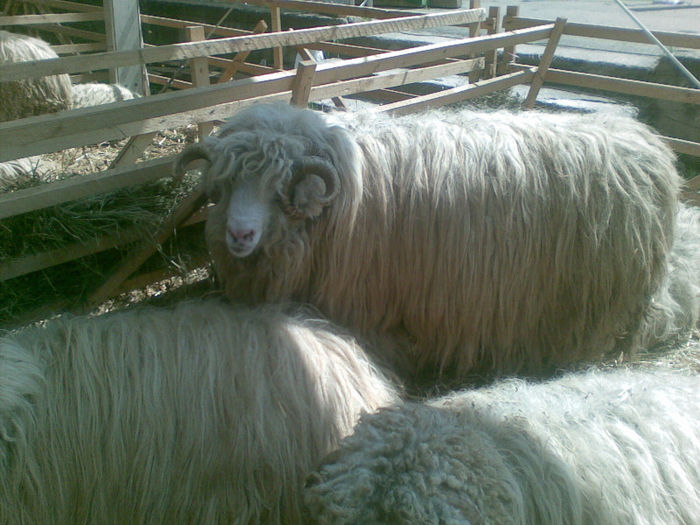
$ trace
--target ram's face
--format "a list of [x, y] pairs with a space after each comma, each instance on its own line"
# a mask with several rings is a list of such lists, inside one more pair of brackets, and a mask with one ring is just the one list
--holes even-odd
[[329, 205], [338, 192], [339, 182], [335, 168], [327, 159], [305, 153], [305, 145], [288, 141], [283, 138], [262, 142], [248, 135], [245, 140], [234, 141], [234, 137], [208, 139], [207, 143], [193, 145], [183, 152], [175, 167], [176, 174], [183, 172], [187, 165], [194, 160], [205, 159], [209, 165], [205, 171], [204, 184], [207, 193], [214, 206], [210, 209], [208, 221], [213, 222], [219, 237], [223, 236], [228, 251], [233, 257], [244, 258], [254, 254], [268, 243], [273, 243], [281, 238], [280, 232], [289, 230], [290, 226], [299, 225], [320, 215], [324, 207]]

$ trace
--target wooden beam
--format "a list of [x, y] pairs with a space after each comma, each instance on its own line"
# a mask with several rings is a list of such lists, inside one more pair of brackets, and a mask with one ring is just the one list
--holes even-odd
[[143, 238], [144, 230], [136, 229], [121, 232], [117, 235], [105, 236], [92, 241], [76, 243], [58, 249], [19, 258], [0, 263], [0, 282], [71, 261], [80, 258], [134, 242]]
[[[404, 17], [413, 15], [416, 11], [404, 10], [397, 10], [349, 5], [307, 0], [287, 0], [283, 1], [273, 0], [247, 0], [246, 3], [253, 5], [268, 7], [279, 7], [290, 10], [294, 10], [338, 16], [354, 16], [363, 18], [380, 19], [388, 19]], [[239, 0], [226, 0], [233, 3], [238, 3]]]
[[678, 153], [681, 153], [697, 157], [700, 157], [700, 143], [695, 142], [676, 138], [666, 137], [660, 137], [667, 142], [672, 149]]
[[[282, 32], [281, 21], [281, 11], [279, 7], [275, 6], [270, 6], [271, 20], [271, 26], [272, 32]], [[283, 57], [283, 49], [280, 45], [273, 48], [273, 63], [275, 68], [279, 70], [284, 70]]]
[[540, 62], [523, 105], [524, 108], [529, 109], [534, 108], [536, 98], [545, 80], [545, 76], [553, 60], [555, 51], [563, 31], [566, 25], [566, 19], [562, 18], [557, 18], [554, 28], [550, 36], [544, 51], [540, 59]]
[[155, 234], [153, 241], [145, 243], [128, 255], [115, 271], [88, 299], [88, 304], [98, 305], [113, 294], [126, 279], [157, 251], [159, 245], [165, 242], [179, 224], [185, 220], [205, 203], [206, 197], [202, 190], [197, 190], [182, 201], [177, 208], [168, 218]]
[[334, 40], [416, 29], [424, 29], [448, 25], [455, 25], [479, 20], [483, 18], [483, 10], [457, 10], [445, 13], [433, 13], [396, 19], [353, 23], [336, 26], [302, 29], [293, 31], [208, 40], [204, 42], [183, 43], [151, 47], [136, 51], [126, 51], [107, 53], [98, 53], [90, 56], [72, 57], [8, 64], [3, 64], [0, 68], [0, 81], [24, 80], [63, 73], [73, 73], [137, 64], [186, 59], [202, 56], [226, 54], [272, 48], [278, 46], [295, 46], [323, 40]]
[[[226, 67], [219, 77], [217, 83], [228, 81], [237, 73], [240, 68], [240, 65], [244, 63], [250, 53], [249, 51], [242, 51], [237, 54]], [[259, 20], [253, 30], [254, 33], [263, 33], [267, 31], [268, 26], [264, 20]]]
[[84, 197], [115, 190], [128, 186], [152, 181], [171, 174], [174, 157], [166, 157], [140, 163], [136, 167], [118, 168], [94, 174], [73, 177], [59, 181], [0, 195], [0, 219], [52, 206]]
[[521, 71], [482, 81], [476, 83], [447, 90], [432, 94], [416, 97], [412, 99], [382, 106], [377, 110], [394, 114], [405, 114], [432, 107], [437, 107], [448, 104], [458, 102], [517, 85], [529, 82], [534, 76], [536, 69], [534, 66], [531, 70]]
[[238, 36], [246, 36], [254, 33], [251, 31], [231, 28], [198, 22], [183, 20], [151, 15], [141, 14], [140, 17], [143, 24], [157, 25], [157, 26], [183, 29], [188, 26], [193, 25], [200, 25], [211, 35], [222, 35], [231, 37]]
[[105, 42], [93, 42], [91, 43], [67, 44], [51, 46], [54, 51], [59, 55], [65, 55], [79, 53], [85, 53], [105, 51], [106, 50], [106, 46]]
[[[642, 31], [638, 29], [594, 25], [577, 23], [567, 23], [564, 33], [565, 35], [576, 36], [648, 44], [653, 45]], [[694, 49], [700, 49], [700, 35], [672, 32], [652, 31], [653, 35], [665, 45], [675, 47], [682, 47]], [[506, 30], [520, 29], [550, 23], [549, 20], [519, 17], [515, 16], [508, 19]]]
[[44, 14], [27, 15], [5, 16], [0, 16], [0, 26], [10, 26], [8, 27], [42, 24], [51, 24], [73, 22], [100, 21], [104, 19], [104, 14], [100, 11], [88, 11], [90, 12], [76, 13]]
[[102, 12], [102, 8], [99, 6], [61, 0], [23, 0], [25, 1], [29, 1], [33, 4], [62, 9], [66, 11], [77, 12], [95, 12], [97, 11]]
[[[515, 45], [509, 45], [504, 47], [503, 58], [503, 62], [497, 69], [499, 74], [503, 74], [509, 71], [511, 65], [515, 63], [517, 58]], [[507, 31], [512, 31], [508, 24], [511, 20], [519, 15], [519, 6], [507, 6], [505, 15], [503, 20], [502, 27]]]
[[474, 69], [483, 68], [484, 61], [482, 57], [451, 63], [412, 69], [393, 69], [370, 76], [312, 87], [311, 96], [312, 101], [328, 98], [371, 91], [399, 86], [411, 83], [423, 81], [449, 75], [467, 73]]
[[[197, 57], [190, 60], [190, 71], [193, 85], [198, 88], [210, 86], [208, 61], [206, 57]], [[202, 26], [189, 26], [185, 28], [186, 34], [186, 39], [193, 42], [206, 40], [206, 35]], [[213, 129], [213, 124], [210, 122], [200, 122], [198, 125], [198, 136], [200, 141], [210, 134]]]
[[292, 92], [291, 103], [299, 107], [306, 107], [308, 104], [310, 93], [317, 65], [315, 61], [311, 60], [302, 60], [297, 67], [297, 73], [293, 83]]
[[154, 84], [161, 85], [166, 85], [173, 88], [178, 89], [188, 89], [193, 87], [193, 84], [190, 82], [177, 79], [173, 79], [160, 75], [149, 73], [149, 81]]
[[698, 105], [700, 104], [700, 89], [671, 86], [643, 81], [624, 79], [587, 73], [580, 73], [554, 69], [548, 69], [545, 79], [546, 83], [566, 85], [640, 96]]
[[[502, 31], [501, 22], [501, 12], [500, 7], [496, 6], [489, 7], [489, 13], [487, 33], [490, 34], [496, 34]], [[498, 57], [498, 48], [485, 52], [485, 78], [492, 78], [497, 75]]]
[[[303, 47], [299, 47], [297, 50], [302, 59], [308, 61], [316, 62], [313, 56], [307, 48]], [[341, 97], [333, 97], [332, 100], [335, 106], [342, 109], [348, 109], [345, 103]], [[294, 103], [294, 95], [292, 98], [292, 103]], [[308, 96], [307, 98], [307, 104], [308, 102]]]
[[[188, 124], [206, 114], [205, 120], [224, 118], [237, 109], [249, 103], [243, 101], [254, 97], [269, 96], [279, 100], [288, 100], [295, 72], [285, 71], [248, 79], [214, 85], [209, 88], [197, 88], [115, 103], [99, 107], [83, 108], [63, 113], [32, 117], [0, 124], [0, 162], [99, 141], [119, 139], [151, 131]], [[456, 56], [464, 56], [473, 50], [478, 52], [499, 47], [508, 42], [524, 42], [548, 37], [554, 25], [544, 27], [425, 46], [370, 57], [346, 60], [341, 63], [327, 62], [316, 67], [315, 85], [330, 83], [343, 79], [360, 77], [395, 68], [403, 68]], [[345, 93], [334, 91], [333, 97]]]
[[129, 166], [134, 165], [139, 158], [144, 154], [147, 147], [150, 146], [157, 133], [155, 131], [141, 135], [130, 137], [127, 143], [120, 151], [115, 159], [110, 163], [109, 170], [120, 166]]

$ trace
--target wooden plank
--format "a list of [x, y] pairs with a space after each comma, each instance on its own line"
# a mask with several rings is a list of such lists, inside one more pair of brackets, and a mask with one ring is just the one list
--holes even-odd
[[[477, 23], [469, 27], [469, 38], [475, 38], [479, 36], [481, 32], [482, 28], [481, 23]], [[471, 83], [478, 81], [480, 74], [483, 72], [479, 70], [475, 70], [470, 72], [469, 79]], [[476, 9], [481, 7], [481, 0], [470, 0], [470, 8]], [[470, 58], [472, 58], [476, 55], [471, 53]]]
[[99, 53], [85, 57], [71, 57], [7, 64], [0, 67], [0, 81], [21, 80], [63, 73], [74, 73], [97, 69], [113, 68], [128, 65], [186, 59], [202, 56], [226, 54], [272, 48], [278, 46], [297, 46], [312, 42], [350, 38], [393, 32], [460, 24], [480, 20], [484, 14], [482, 10], [457, 10], [444, 13], [433, 13], [396, 19], [353, 23], [342, 25], [303, 29], [290, 32], [283, 32], [208, 40], [204, 42], [182, 43], [145, 48], [139, 51], [126, 51], [107, 53]]
[[76, 13], [42, 14], [28, 15], [4, 16], [0, 16], [0, 26], [9, 26], [7, 27], [34, 25], [39, 24], [50, 24], [74, 22], [97, 21], [105, 20], [102, 11], [88, 11], [90, 12]]
[[[281, 21], [281, 12], [280, 8], [275, 6], [270, 6], [271, 20], [271, 26], [272, 32], [282, 32]], [[283, 59], [283, 48], [280, 46], [275, 46], [273, 49], [273, 63], [275, 68], [279, 70], [284, 70]]]
[[696, 191], [700, 191], [700, 175], [697, 176], [687, 181], [684, 185], [685, 188], [689, 190]]
[[[126, 2], [122, 0], [103, 0], [105, 19], [105, 30], [107, 37], [107, 48], [113, 51], [120, 51], [139, 52], [143, 47], [143, 41], [139, 13], [139, 2]], [[110, 68], [110, 79], [111, 83], [119, 84], [142, 96], [149, 93], [145, 63], [137, 62], [137, 64]]]
[[125, 146], [120, 151], [115, 159], [110, 164], [109, 168], [112, 169], [119, 166], [129, 166], [134, 165], [137, 160], [143, 155], [147, 147], [151, 145], [153, 139], [156, 135], [156, 132], [152, 132], [141, 135], [131, 137]]
[[565, 18], [557, 18], [555, 25], [540, 60], [538, 67], [523, 105], [524, 108], [529, 109], [534, 108], [536, 98], [545, 80], [545, 76], [553, 60], [555, 51], [567, 22]]
[[159, 75], [153, 73], [149, 73], [148, 77], [151, 84], [159, 85], [163, 86], [167, 86], [174, 89], [189, 89], [193, 87], [193, 85], [191, 82], [178, 79], [173, 79], [170, 77]]
[[698, 105], [700, 101], [700, 89], [671, 86], [649, 82], [625, 79], [587, 73], [578, 73], [555, 69], [549, 69], [545, 78], [546, 83], [558, 84], [595, 89], [645, 97], [667, 100]]
[[[302, 60], [311, 61], [316, 63], [315, 59], [311, 53], [307, 48], [303, 47], [297, 48], [298, 53]], [[342, 109], [348, 109], [345, 103], [341, 97], [333, 97], [332, 100], [335, 106]], [[294, 92], [293, 90], [292, 103], [294, 104], [295, 97], [294, 96]], [[308, 95], [306, 101], [308, 102]]]
[[41, 5], [47, 7], [52, 7], [65, 10], [65, 11], [78, 12], [89, 12], [102, 11], [102, 8], [99, 6], [61, 0], [25, 0], [37, 5]]
[[196, 190], [179, 204], [177, 208], [166, 220], [156, 233], [152, 242], [146, 242], [127, 256], [110, 278], [88, 297], [88, 304], [95, 305], [99, 304], [112, 295], [127, 278], [132, 274], [149, 258], [157, 251], [159, 245], [165, 242], [179, 224], [185, 220], [205, 203], [206, 197], [202, 190]]
[[361, 46], [350, 44], [346, 44], [331, 42], [318, 42], [307, 44], [304, 47], [308, 49], [319, 50], [323, 51], [326, 53], [334, 53], [346, 57], [364, 57], [388, 51], [384, 49], [365, 46]]
[[222, 35], [231, 37], [238, 36], [245, 36], [253, 34], [253, 31], [231, 28], [204, 23], [151, 15], [141, 14], [140, 17], [143, 24], [157, 25], [158, 26], [183, 29], [188, 26], [193, 25], [200, 25], [211, 35]]
[[[106, 43], [106, 35], [101, 33], [79, 29], [72, 27], [58, 25], [44, 24], [33, 26], [33, 29], [40, 29], [40, 30], [54, 33], [58, 35], [63, 35], [86, 39], [95, 42], [102, 42]], [[2, 73], [1, 69], [0, 73]]]
[[511, 32], [432, 44], [401, 50], [388, 52], [368, 57], [353, 59], [347, 59], [340, 63], [325, 63], [318, 66], [316, 79], [317, 85], [343, 79], [370, 75], [380, 71], [396, 68], [409, 67], [460, 56], [467, 56], [471, 54], [480, 55], [489, 50], [511, 44], [524, 43], [549, 37], [555, 24]]
[[[290, 10], [294, 10], [339, 16], [352, 16], [375, 19], [389, 19], [409, 16], [415, 13], [407, 10], [365, 7], [306, 0], [287, 0], [283, 1], [267, 0], [246, 0], [247, 4], [269, 7], [275, 6]], [[226, 0], [237, 4], [239, 0]]]
[[118, 168], [84, 176], [79, 176], [35, 187], [0, 195], [0, 219], [52, 206], [73, 200], [105, 192], [112, 191], [128, 186], [152, 181], [171, 174], [172, 166], [175, 156], [140, 163], [137, 167]]
[[[510, 66], [515, 63], [517, 58], [515, 45], [509, 45], [504, 47], [503, 57], [503, 61], [497, 69], [498, 74], [503, 74], [510, 71]], [[519, 16], [519, 6], [507, 6], [506, 10], [506, 14], [504, 17], [502, 25], [505, 31], [512, 31], [509, 25], [510, 21]]]
[[[32, 117], [0, 124], [0, 162], [13, 159], [99, 141], [119, 139], [146, 132], [188, 124], [205, 114], [209, 117], [201, 120], [224, 118], [241, 105], [238, 101], [278, 93], [276, 100], [286, 100], [285, 92], [290, 91], [295, 72], [286, 71], [217, 85], [207, 88], [196, 88], [96, 107], [79, 109], [64, 113]], [[478, 52], [499, 47], [505, 42], [523, 42], [548, 36], [554, 25], [543, 27], [424, 46], [370, 57], [346, 60], [341, 63], [329, 62], [317, 66], [315, 81], [316, 85], [373, 74], [379, 71], [419, 64], [467, 54], [472, 50]]]
[[455, 74], [466, 73], [474, 69], [483, 68], [484, 61], [482, 57], [452, 63], [413, 69], [394, 69], [376, 74], [371, 76], [318, 86], [311, 89], [311, 101], [315, 100], [359, 93], [398, 86], [427, 80]]
[[536, 68], [512, 73], [472, 84], [451, 89], [432, 94], [416, 97], [412, 99], [382, 106], [377, 110], [397, 115], [410, 113], [425, 109], [462, 101], [489, 93], [529, 82], [534, 76]]
[[188, 89], [193, 87], [193, 84], [190, 82], [177, 79], [173, 79], [160, 75], [149, 73], [148, 77], [150, 82], [154, 84], [161, 85], [167, 85], [173, 88], [178, 89]]
[[[190, 71], [193, 83], [195, 87], [206, 87], [210, 86], [208, 61], [206, 57], [197, 57], [190, 60]], [[185, 36], [188, 41], [201, 41], [206, 40], [206, 35], [202, 26], [187, 26]], [[198, 124], [198, 136], [200, 141], [210, 134], [213, 129], [213, 124], [209, 122], [202, 122]]]
[[[224, 71], [220, 75], [217, 81], [217, 83], [225, 82], [231, 79], [237, 73], [240, 68], [240, 65], [244, 63], [250, 53], [249, 51], [242, 51], [237, 54], [226, 67]], [[254, 33], [264, 33], [268, 27], [264, 20], [259, 20], [253, 30]]]
[[79, 53], [85, 53], [105, 51], [106, 50], [106, 46], [105, 42], [95, 42], [91, 43], [71, 44], [56, 45], [51, 48], [59, 55], [63, 55]]
[[315, 61], [311, 60], [302, 60], [297, 67], [297, 74], [293, 82], [291, 103], [296, 106], [301, 107], [306, 107], [308, 104], [310, 93], [317, 65]]
[[[276, 70], [272, 67], [255, 64], [251, 63], [243, 62], [237, 65], [238, 72], [250, 75], [263, 75], [276, 72]], [[226, 68], [231, 64], [232, 60], [218, 57], [208, 57], [209, 64], [217, 67]], [[241, 53], [247, 53], [246, 51]]]
[[700, 143], [695, 142], [676, 138], [666, 137], [662, 137], [662, 139], [667, 142], [672, 149], [678, 153], [681, 153], [693, 156], [700, 157]]
[[[627, 28], [574, 23], [568, 23], [564, 31], [565, 35], [585, 37], [648, 44], [652, 45], [648, 38], [641, 30]], [[672, 32], [652, 31], [653, 35], [666, 46], [700, 49], [700, 35]], [[552, 22], [548, 20], [532, 18], [514, 17], [509, 19], [506, 29], [512, 30], [536, 26]]]
[[58, 249], [23, 257], [0, 263], [0, 282], [71, 261], [133, 242], [143, 238], [143, 230], [133, 230], [123, 231], [117, 235], [105, 236], [92, 241], [77, 243]]
[[[489, 34], [496, 34], [502, 31], [501, 22], [501, 11], [499, 6], [493, 6], [489, 8], [488, 22], [489, 21], [487, 32]], [[485, 78], [492, 78], [497, 75], [498, 55], [498, 48], [485, 52]]]

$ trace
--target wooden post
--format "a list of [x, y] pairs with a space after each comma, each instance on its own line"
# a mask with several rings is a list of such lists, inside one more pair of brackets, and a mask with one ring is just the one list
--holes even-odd
[[[510, 72], [510, 65], [515, 63], [517, 58], [515, 46], [504, 47], [503, 60], [498, 70], [498, 74], [505, 74]], [[504, 31], [510, 31], [509, 23], [510, 19], [519, 16], [519, 6], [508, 6], [506, 10], [506, 14], [503, 20], [503, 26]]]
[[[203, 87], [210, 86], [208, 61], [207, 57], [198, 57], [189, 60], [192, 82], [195, 87]], [[186, 39], [191, 42], [207, 40], [202, 26], [187, 26], [185, 29], [186, 35]], [[198, 135], [200, 141], [210, 134], [213, 129], [212, 122], [198, 123]]]
[[302, 60], [297, 67], [297, 74], [294, 80], [292, 90], [291, 104], [301, 107], [306, 107], [308, 102], [317, 64], [312, 60]]
[[[494, 49], [494, 50], [486, 52], [485, 57], [485, 66], [486, 78], [492, 78], [497, 75], [498, 55], [498, 49]], [[500, 7], [493, 6], [489, 8], [489, 21], [488, 34], [495, 34], [501, 32], [501, 22]]]
[[[143, 48], [143, 42], [138, 1], [104, 0], [105, 29], [107, 37], [107, 46], [110, 51], [116, 51], [139, 50]], [[140, 95], [149, 94], [145, 64], [138, 65], [121, 67], [110, 70], [110, 81], [121, 85]]]
[[[271, 16], [271, 27], [273, 32], [279, 32], [282, 30], [281, 23], [281, 10], [279, 6], [270, 6]], [[275, 68], [279, 70], [284, 70], [283, 57], [283, 49], [281, 46], [273, 47], [273, 63]]]
[[557, 18], [554, 29], [552, 31], [544, 52], [540, 60], [540, 63], [531, 83], [529, 91], [523, 106], [528, 109], [533, 109], [537, 95], [544, 82], [546, 73], [552, 62], [556, 48], [566, 25], [566, 19], [562, 18]]
[[[478, 37], [481, 31], [482, 27], [480, 22], [469, 26], [469, 34], [470, 38]], [[479, 80], [482, 72], [479, 70], [474, 70], [469, 73], [469, 81], [473, 83]], [[476, 9], [481, 8], [481, 0], [470, 0], [470, 9]], [[472, 58], [476, 55], [470, 53], [469, 57]]]
[[[302, 60], [316, 62], [316, 61], [311, 53], [307, 48], [303, 47], [298, 47], [297, 50]], [[336, 97], [332, 97], [332, 101], [337, 108], [343, 109], [347, 109], [347, 106], [341, 96]]]

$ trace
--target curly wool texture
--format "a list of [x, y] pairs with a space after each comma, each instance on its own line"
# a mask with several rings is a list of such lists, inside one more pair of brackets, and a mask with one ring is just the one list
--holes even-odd
[[325, 322], [273, 306], [249, 310], [213, 301], [186, 302], [173, 309], [147, 308], [90, 318], [82, 317], [49, 321], [45, 328], [29, 329], [0, 340], [0, 524], [150, 523], [299, 523], [303, 476], [351, 430], [361, 411], [370, 412], [397, 399], [393, 388], [374, 367], [354, 341]]
[[340, 448], [325, 459], [318, 472], [308, 477], [305, 498], [309, 523], [336, 525], [350, 524], [551, 525], [643, 525], [700, 523], [700, 386], [700, 378], [666, 370], [644, 371], [617, 370], [608, 372], [588, 371], [541, 384], [512, 379], [482, 390], [461, 392], [422, 404], [411, 403], [363, 417], [354, 434], [344, 440]]
[[[0, 121], [6, 121], [69, 109], [72, 105], [72, 87], [69, 75], [61, 74], [39, 78], [15, 81], [0, 82]], [[19, 62], [58, 58], [58, 56], [47, 43], [40, 39], [23, 35], [0, 30], [0, 65]]]
[[[420, 374], [462, 376], [481, 371], [536, 373], [612, 351], [635, 350], [640, 340], [641, 321], [662, 281], [672, 241], [680, 179], [675, 170], [673, 153], [644, 125], [624, 117], [528, 113], [431, 112], [395, 118], [372, 114], [352, 114], [329, 117], [287, 106], [263, 105], [238, 113], [211, 142], [211, 163], [204, 180], [218, 204], [210, 210], [206, 236], [215, 267], [229, 296], [251, 302], [291, 299], [312, 304], [329, 317], [366, 338], [382, 338], [382, 353], [405, 378]], [[340, 177], [340, 197], [316, 219], [293, 221], [277, 207], [258, 251], [245, 258], [233, 258], [225, 243], [227, 197], [236, 179], [258, 173], [261, 194], [282, 192], [293, 163], [307, 155], [323, 155], [335, 165]]]

